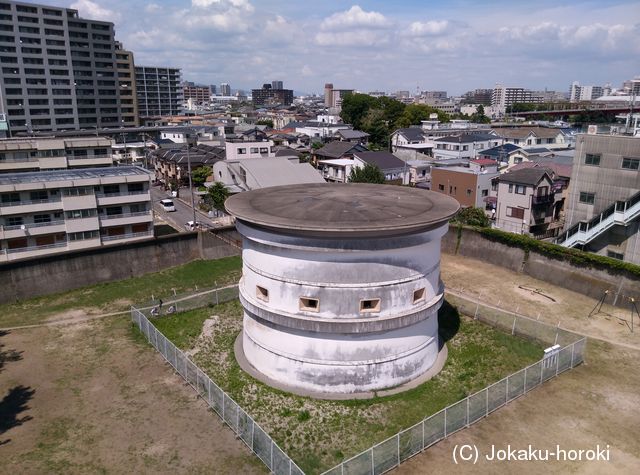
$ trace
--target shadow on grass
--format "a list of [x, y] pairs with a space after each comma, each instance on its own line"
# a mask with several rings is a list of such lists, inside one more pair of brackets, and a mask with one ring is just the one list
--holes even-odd
[[438, 324], [440, 340], [440, 349], [448, 341], [452, 339], [458, 332], [460, 327], [460, 315], [456, 307], [452, 306], [447, 300], [444, 300], [443, 304], [438, 313]]
[[[33, 418], [30, 416], [17, 417], [23, 412], [29, 410], [28, 401], [34, 396], [35, 389], [19, 385], [9, 390], [8, 394], [0, 402], [0, 434], [3, 434], [12, 428], [21, 425]], [[0, 445], [5, 445], [12, 439], [0, 440]]]
[[[0, 343], [0, 373], [4, 368], [4, 367], [7, 362], [13, 362], [18, 361], [22, 359], [22, 351], [18, 351], [10, 349], [5, 351], [4, 344]], [[0, 338], [10, 333], [7, 331], [0, 331]]]

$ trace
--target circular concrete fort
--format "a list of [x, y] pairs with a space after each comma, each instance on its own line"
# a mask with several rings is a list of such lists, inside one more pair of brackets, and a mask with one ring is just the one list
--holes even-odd
[[250, 365], [253, 375], [271, 385], [310, 395], [361, 393], [397, 387], [425, 375], [438, 359], [439, 347], [437, 312], [443, 301], [443, 285], [440, 279], [440, 257], [441, 239], [448, 229], [448, 221], [459, 209], [458, 201], [442, 194], [418, 189], [387, 185], [359, 184], [306, 184], [272, 187], [238, 194], [226, 200], [226, 208], [236, 219], [237, 229], [243, 237], [243, 276], [240, 283], [240, 299], [244, 309], [243, 331], [236, 349], [237, 358]]

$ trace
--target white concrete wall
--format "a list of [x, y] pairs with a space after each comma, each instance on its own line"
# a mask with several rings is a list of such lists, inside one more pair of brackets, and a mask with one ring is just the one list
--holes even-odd
[[[442, 302], [443, 290], [440, 280], [440, 241], [447, 229], [447, 224], [428, 232], [390, 238], [349, 238], [319, 239], [282, 235], [239, 222], [236, 227], [243, 236], [243, 276], [239, 289], [246, 308], [243, 337], [245, 356], [254, 367], [269, 377], [296, 388], [325, 392], [350, 392], [374, 390], [396, 386], [415, 378], [429, 369], [435, 361], [438, 352], [437, 311]], [[363, 313], [359, 310], [362, 299], [380, 299], [380, 311]], [[300, 297], [319, 299], [318, 311], [300, 310]], [[268, 289], [268, 302], [257, 297], [256, 286]], [[414, 291], [425, 288], [424, 299], [414, 303]]]

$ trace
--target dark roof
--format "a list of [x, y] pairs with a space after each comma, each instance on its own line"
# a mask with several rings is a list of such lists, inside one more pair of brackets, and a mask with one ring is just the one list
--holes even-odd
[[548, 175], [551, 180], [553, 176], [553, 172], [550, 168], [542, 167], [537, 167], [533, 168], [523, 168], [507, 172], [503, 174], [499, 177], [499, 182], [530, 185], [534, 186], [538, 184], [544, 175]]
[[[203, 144], [199, 144], [189, 150], [189, 159], [192, 166], [209, 165], [221, 160], [225, 159], [226, 155], [225, 147], [219, 146], [212, 146]], [[173, 144], [178, 146], [167, 150], [162, 148], [153, 151], [152, 153], [158, 160], [172, 162], [178, 164], [187, 163], [187, 154], [185, 144]]]
[[399, 128], [396, 132], [403, 135], [408, 141], [424, 141], [424, 134], [422, 129], [417, 127], [411, 127], [409, 128]]
[[300, 152], [297, 151], [287, 147], [283, 148], [280, 148], [275, 151], [275, 157], [291, 157], [295, 156], [299, 158], [301, 156]]
[[362, 131], [349, 129], [341, 129], [336, 132], [336, 133], [346, 139], [357, 139], [362, 138], [369, 137], [369, 134]]
[[502, 155], [508, 155], [513, 152], [520, 149], [522, 147], [509, 143], [501, 145], [479, 152], [479, 155], [486, 156], [499, 157]]
[[369, 164], [378, 166], [381, 170], [402, 168], [406, 163], [389, 152], [385, 151], [368, 151], [366, 152], [358, 152], [354, 153], [354, 156]]
[[434, 139], [435, 142], [460, 143], [470, 143], [475, 142], [486, 141], [500, 138], [498, 136], [486, 133], [470, 133], [466, 134], [460, 134], [450, 135]]
[[528, 154], [550, 153], [551, 151], [550, 149], [543, 147], [539, 147], [537, 148], [529, 148], [523, 149], [524, 152]]
[[511, 168], [513, 171], [525, 168], [547, 168], [551, 169], [554, 173], [556, 177], [569, 178], [571, 177], [572, 168], [572, 164], [561, 163], [548, 159], [537, 159], [530, 161], [524, 161], [521, 163], [516, 165]]
[[359, 144], [354, 144], [350, 142], [335, 141], [327, 144], [321, 148], [316, 151], [316, 155], [324, 157], [335, 158], [340, 158], [349, 153], [368, 151], [367, 148]]

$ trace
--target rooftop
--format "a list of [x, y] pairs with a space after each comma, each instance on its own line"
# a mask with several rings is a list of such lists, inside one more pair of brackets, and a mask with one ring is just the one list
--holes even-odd
[[402, 168], [406, 163], [391, 153], [386, 151], [367, 151], [365, 152], [354, 152], [354, 156], [363, 161], [369, 164], [378, 166], [381, 170]]
[[138, 176], [150, 176], [149, 172], [140, 167], [134, 166], [121, 166], [117, 167], [108, 167], [77, 169], [72, 169], [18, 173], [0, 174], [0, 186], [5, 185], [12, 185], [24, 183], [31, 183], [80, 180], [109, 177]]
[[225, 202], [226, 210], [238, 219], [274, 230], [319, 237], [391, 236], [430, 230], [445, 223], [459, 210], [459, 203], [454, 199], [439, 193], [390, 185], [364, 184], [336, 184], [322, 183], [272, 187], [247, 192], [232, 196]]
[[498, 136], [486, 133], [466, 133], [462, 134], [450, 135], [434, 139], [435, 142], [458, 143], [469, 143], [476, 142], [487, 141], [500, 138]]
[[522, 168], [504, 173], [499, 178], [499, 182], [532, 185], [537, 185], [546, 173], [551, 180], [554, 172], [549, 168], [543, 167], [533, 167], [531, 168]]

